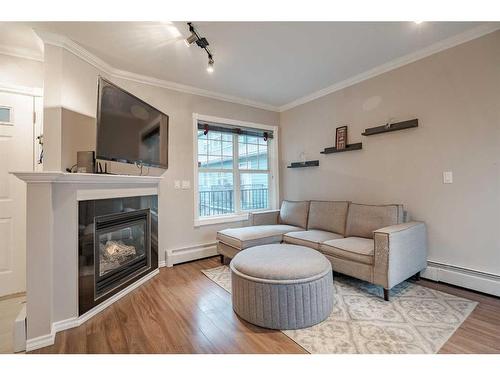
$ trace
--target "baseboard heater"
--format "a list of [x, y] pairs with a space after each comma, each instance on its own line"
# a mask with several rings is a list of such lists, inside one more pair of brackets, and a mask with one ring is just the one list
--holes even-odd
[[466, 288], [500, 297], [500, 275], [485, 272], [447, 264], [433, 261], [428, 261], [428, 268], [422, 273], [422, 277], [428, 279], [435, 281], [439, 281]]

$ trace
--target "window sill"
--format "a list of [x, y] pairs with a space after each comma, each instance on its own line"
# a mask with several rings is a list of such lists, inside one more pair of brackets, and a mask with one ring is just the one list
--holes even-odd
[[195, 227], [225, 223], [244, 221], [248, 220], [249, 216], [248, 212], [243, 214], [231, 215], [211, 217], [195, 219], [194, 224]]

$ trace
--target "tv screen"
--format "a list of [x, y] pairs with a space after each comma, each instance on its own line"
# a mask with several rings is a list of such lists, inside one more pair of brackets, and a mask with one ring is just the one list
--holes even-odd
[[168, 116], [155, 108], [103, 78], [99, 78], [97, 124], [96, 157], [101, 159], [129, 163], [139, 163], [148, 166], [168, 168]]

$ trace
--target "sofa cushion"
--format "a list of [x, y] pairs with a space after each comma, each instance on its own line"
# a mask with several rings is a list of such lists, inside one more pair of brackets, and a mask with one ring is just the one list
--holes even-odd
[[262, 225], [258, 226], [253, 226], [238, 228], [233, 228], [222, 230], [217, 233], [217, 239], [222, 242], [235, 248], [240, 249], [266, 244], [277, 243], [281, 243], [284, 234], [289, 232], [302, 230], [302, 228], [288, 225]]
[[307, 229], [316, 229], [336, 233], [342, 235], [345, 233], [345, 227], [349, 202], [345, 201], [311, 201], [310, 204]]
[[348, 211], [345, 237], [356, 237], [373, 238], [373, 231], [384, 227], [401, 223], [403, 215], [403, 209], [401, 205], [367, 205], [350, 203]]
[[330, 240], [344, 238], [340, 235], [335, 233], [319, 230], [314, 230], [300, 231], [287, 233], [283, 237], [284, 242], [292, 244], [300, 245], [310, 247], [314, 249], [319, 250], [321, 243]]
[[307, 225], [309, 206], [309, 201], [291, 201], [283, 200], [280, 211], [280, 223], [300, 227], [304, 229], [308, 226]]
[[324, 242], [320, 246], [320, 251], [326, 255], [334, 256], [340, 258], [366, 264], [374, 264], [374, 240], [360, 237], [346, 237], [348, 238], [337, 239]]

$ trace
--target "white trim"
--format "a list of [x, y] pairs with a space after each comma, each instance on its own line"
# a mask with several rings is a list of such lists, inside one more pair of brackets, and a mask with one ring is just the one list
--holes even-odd
[[239, 97], [215, 92], [156, 78], [149, 76], [133, 73], [115, 68], [70, 39], [64, 36], [43, 31], [35, 30], [38, 36], [47, 44], [53, 45], [64, 49], [85, 61], [100, 70], [113, 77], [177, 91], [224, 101], [276, 112], [278, 111], [278, 107], [263, 103], [246, 99]]
[[493, 295], [500, 296], [500, 275], [497, 275], [483, 272], [433, 261], [428, 261], [428, 267], [422, 272], [421, 277], [436, 281], [440, 281], [451, 284]]
[[493, 32], [500, 29], [500, 23], [487, 23], [489, 24], [479, 26], [433, 44], [425, 48], [393, 60], [352, 77], [297, 99], [279, 107], [277, 111], [283, 112], [298, 106], [335, 92], [356, 84], [387, 72], [398, 68], [442, 51], [467, 42]]
[[81, 190], [77, 190], [77, 201], [92, 200], [100, 199], [119, 198], [128, 197], [143, 196], [158, 195], [158, 190], [155, 186], [154, 188], [150, 188], [110, 189], [103, 189]]
[[0, 84], [0, 92], [11, 93], [30, 96], [41, 97], [43, 96], [43, 89], [41, 88], [28, 87], [24, 86], [14, 85]]
[[46, 335], [27, 340], [26, 347], [26, 351], [30, 351], [54, 344], [55, 334], [61, 331], [80, 326], [82, 324], [108, 307], [112, 304], [117, 301], [155, 276], [159, 274], [159, 269], [154, 270], [154, 271], [133, 283], [97, 306], [78, 317], [74, 317], [52, 323], [51, 334]]
[[51, 333], [41, 336], [26, 340], [26, 352], [27, 352], [42, 348], [44, 347], [53, 345], [55, 341], [55, 335], [54, 328], [52, 325]]
[[260, 130], [268, 130], [273, 132], [273, 140], [268, 148], [269, 162], [269, 170], [265, 171], [254, 171], [256, 172], [267, 173], [271, 177], [269, 185], [269, 207], [266, 209], [275, 209], [279, 202], [279, 130], [278, 126], [262, 124], [238, 120], [231, 119], [193, 113], [193, 176], [194, 222], [194, 227], [230, 222], [243, 221], [248, 219], [248, 212], [239, 212], [235, 214], [200, 219], [198, 212], [199, 201], [198, 186], [198, 172], [199, 170], [197, 162], [198, 158], [198, 146], [197, 142], [198, 124], [198, 120], [231, 125], [237, 127], [253, 128]]
[[0, 54], [14, 57], [37, 61], [40, 62], [44, 62], [43, 53], [38, 52], [31, 49], [13, 46], [1, 44], [0, 47]]
[[197, 227], [225, 223], [245, 221], [248, 220], [249, 214], [245, 213], [243, 214], [226, 215], [220, 216], [215, 216], [195, 219], [194, 226]]
[[208, 243], [206, 244], [202, 244], [171, 250], [170, 253], [166, 250], [165, 253], [167, 267], [171, 267], [175, 264], [181, 263], [217, 255], [217, 248], [216, 243]]
[[159, 184], [162, 178], [161, 176], [147, 176], [125, 175], [112, 175], [102, 174], [80, 173], [70, 173], [55, 171], [49, 171], [45, 172], [10, 172], [20, 179], [29, 183], [77, 183], [84, 184], [88, 183], [95, 184]]
[[26, 327], [27, 329], [26, 322], [26, 303], [23, 303], [21, 310], [17, 316], [14, 323], [13, 345], [13, 349], [14, 353], [22, 352], [26, 350], [26, 338], [27, 332]]

